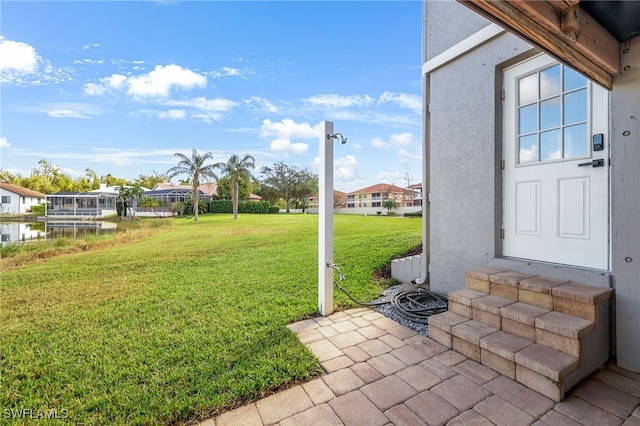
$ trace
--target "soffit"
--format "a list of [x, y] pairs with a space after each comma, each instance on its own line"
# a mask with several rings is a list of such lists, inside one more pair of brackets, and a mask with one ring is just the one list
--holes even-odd
[[620, 1], [541, 0], [536, 1], [500, 0], [457, 0], [461, 3], [484, 16], [584, 74], [608, 89], [612, 89], [613, 77], [621, 73], [620, 51], [629, 45], [630, 40], [640, 34], [640, 2], [632, 0]]

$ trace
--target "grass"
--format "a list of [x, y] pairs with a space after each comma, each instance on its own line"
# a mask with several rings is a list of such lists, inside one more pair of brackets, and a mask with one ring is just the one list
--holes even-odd
[[[0, 287], [1, 349], [0, 407], [5, 415], [8, 409], [64, 410], [68, 422], [75, 424], [172, 424], [204, 419], [322, 373], [315, 359], [285, 325], [317, 313], [317, 215], [241, 215], [236, 222], [227, 215], [203, 215], [198, 222], [175, 218], [148, 237], [126, 243], [58, 256], [2, 272]], [[421, 220], [379, 217], [335, 216], [335, 260], [342, 268], [348, 280], [343, 284], [360, 300], [372, 300], [380, 292], [380, 284], [370, 280], [373, 271], [420, 243]], [[347, 298], [336, 292], [336, 305], [351, 306]]]

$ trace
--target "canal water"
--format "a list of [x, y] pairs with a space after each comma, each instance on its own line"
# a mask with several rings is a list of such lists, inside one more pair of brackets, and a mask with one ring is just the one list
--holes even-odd
[[25, 243], [35, 241], [42, 241], [60, 238], [67, 238], [71, 239], [82, 238], [88, 235], [97, 235], [111, 233], [115, 233], [117, 228], [117, 223], [102, 221], [47, 221], [45, 222], [0, 222], [0, 235], [2, 247], [14, 243]]

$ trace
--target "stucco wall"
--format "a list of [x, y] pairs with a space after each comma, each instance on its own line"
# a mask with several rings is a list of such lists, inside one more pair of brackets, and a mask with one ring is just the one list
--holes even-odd
[[[431, 72], [429, 90], [430, 105], [429, 112], [431, 154], [430, 159], [430, 282], [432, 290], [444, 293], [464, 286], [464, 272], [470, 268], [486, 265], [496, 254], [496, 236], [499, 231], [501, 194], [498, 166], [501, 156], [501, 138], [499, 134], [500, 122], [501, 65], [530, 50], [531, 46], [512, 35], [506, 33]], [[447, 34], [455, 44], [483, 27], [477, 28], [478, 19], [488, 26], [487, 21], [457, 3], [428, 2], [426, 6], [428, 31], [427, 44], [428, 57], [436, 56], [452, 44], [441, 40], [440, 34]], [[429, 34], [437, 34], [434, 40], [429, 39]]]
[[466, 7], [458, 4], [456, 0], [448, 0], [444, 1], [439, 0], [435, 1], [427, 1], [426, 6], [426, 60], [431, 59], [456, 44], [477, 32], [489, 24], [489, 21]]

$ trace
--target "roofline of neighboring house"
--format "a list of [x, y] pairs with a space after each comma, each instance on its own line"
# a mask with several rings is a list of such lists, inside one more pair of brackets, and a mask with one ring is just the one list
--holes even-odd
[[45, 198], [46, 196], [45, 194], [26, 188], [13, 184], [6, 182], [0, 182], [0, 188], [5, 190], [16, 194], [22, 196], [36, 198]]

